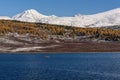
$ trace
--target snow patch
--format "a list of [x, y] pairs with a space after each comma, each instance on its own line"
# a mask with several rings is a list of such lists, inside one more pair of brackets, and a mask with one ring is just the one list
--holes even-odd
[[19, 48], [11, 50], [11, 52], [15, 52], [26, 51], [34, 50], [44, 48], [42, 47], [26, 47], [24, 48]]

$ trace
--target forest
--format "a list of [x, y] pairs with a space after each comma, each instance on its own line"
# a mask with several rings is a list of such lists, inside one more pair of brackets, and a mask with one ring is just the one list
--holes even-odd
[[89, 36], [90, 39], [97, 39], [109, 41], [120, 41], [120, 30], [118, 29], [114, 29], [108, 28], [110, 29], [104, 28], [91, 28], [87, 27], [89, 28], [76, 27], [61, 25], [55, 25], [40, 23], [35, 23], [23, 22], [11, 20], [0, 20], [0, 36], [2, 36], [6, 34], [13, 33], [18, 33], [20, 35], [28, 34], [32, 37], [38, 37], [42, 39], [46, 39], [45, 40], [52, 38], [50, 36], [54, 35], [55, 36], [59, 36], [66, 37], [66, 36], [74, 39], [75, 37], [88, 36]]

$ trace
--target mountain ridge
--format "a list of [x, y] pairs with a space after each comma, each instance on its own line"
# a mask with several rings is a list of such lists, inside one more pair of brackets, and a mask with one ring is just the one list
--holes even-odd
[[[59, 17], [54, 15], [48, 16], [44, 15], [37, 11], [33, 9], [30, 9], [16, 15], [11, 18], [4, 18], [7, 19], [16, 20], [20, 21], [29, 22], [44, 23], [50, 24], [65, 25], [69, 26], [82, 27], [100, 27], [109, 26], [120, 25], [120, 8], [118, 8], [104, 12], [90, 15], [84, 15], [78, 14], [80, 15], [76, 15], [73, 17]], [[2, 19], [1, 17], [0, 19]]]

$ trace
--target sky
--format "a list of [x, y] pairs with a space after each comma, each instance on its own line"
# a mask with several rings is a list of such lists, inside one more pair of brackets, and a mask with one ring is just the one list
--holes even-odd
[[65, 16], [72, 16], [76, 14], [93, 14], [102, 12], [117, 8], [120, 8], [120, 0], [1, 0], [0, 3], [0, 16], [9, 16], [11, 17], [26, 10], [33, 9], [34, 9], [41, 13], [41, 14], [48, 15]]

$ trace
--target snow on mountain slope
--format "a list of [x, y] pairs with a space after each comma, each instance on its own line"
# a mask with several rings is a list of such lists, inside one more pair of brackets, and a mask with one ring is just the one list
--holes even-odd
[[0, 20], [11, 20], [11, 18], [6, 16], [0, 16]]
[[30, 22], [36, 22], [42, 18], [47, 16], [41, 14], [35, 10], [33, 9], [29, 9], [31, 10], [28, 10], [16, 15], [15, 17], [14, 15], [12, 19], [21, 21]]
[[35, 10], [34, 9], [28, 10], [13, 17], [12, 19], [15, 20], [23, 21], [27, 22], [31, 22], [44, 23], [54, 24], [61, 25], [75, 26], [78, 27], [102, 27], [107, 26], [120, 25], [120, 8], [116, 8], [118, 9], [115, 9], [101, 13], [90, 15], [76, 15], [73, 17], [58, 17], [54, 15], [50, 16], [46, 16], [41, 14]]

